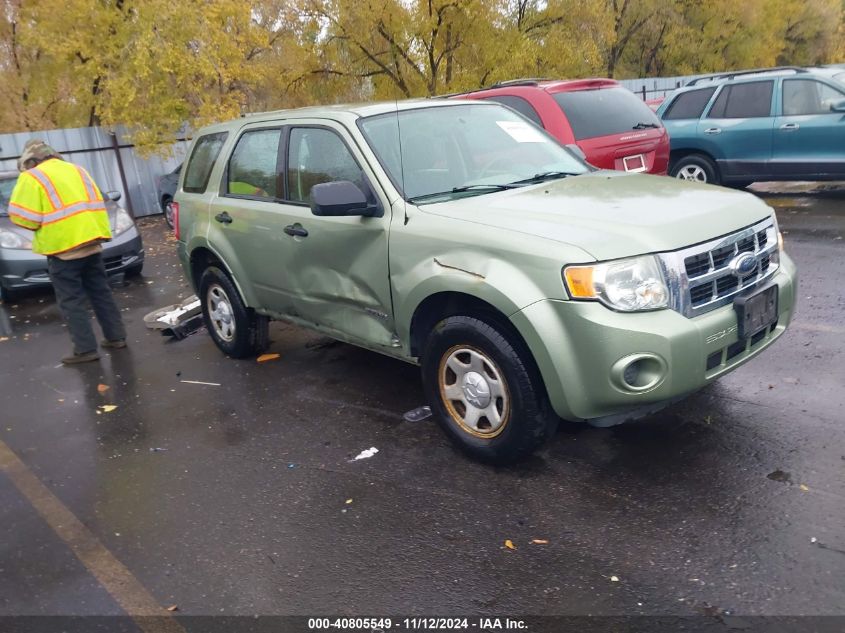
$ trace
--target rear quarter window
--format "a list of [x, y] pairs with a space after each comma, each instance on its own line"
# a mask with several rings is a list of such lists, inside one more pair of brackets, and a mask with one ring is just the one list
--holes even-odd
[[516, 96], [503, 95], [491, 96], [486, 99], [497, 102], [509, 107], [523, 115], [537, 125], [543, 127], [541, 119], [537, 111], [526, 99]]
[[747, 118], [768, 117], [771, 113], [771, 104], [774, 81], [764, 81], [724, 86], [712, 108], [709, 117], [714, 118]]
[[190, 193], [205, 193], [213, 166], [228, 135], [227, 131], [201, 136], [195, 144], [187, 165], [183, 187], [183, 191]]
[[658, 118], [644, 102], [627, 89], [620, 87], [604, 89], [562, 92], [551, 95], [569, 121], [576, 140], [626, 133], [640, 124], [662, 127]]
[[663, 117], [666, 120], [697, 119], [702, 115], [704, 109], [717, 88], [713, 87], [680, 94], [668, 108]]

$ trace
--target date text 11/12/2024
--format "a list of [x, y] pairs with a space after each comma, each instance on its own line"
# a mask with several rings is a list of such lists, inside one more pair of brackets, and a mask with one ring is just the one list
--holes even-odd
[[511, 630], [526, 630], [528, 625], [522, 620], [518, 619], [491, 617], [463, 618], [429, 617], [392, 618], [360, 617], [344, 617], [340, 618], [308, 618], [308, 631], [332, 630], [368, 631], [374, 633], [394, 630], [465, 630], [488, 631]]

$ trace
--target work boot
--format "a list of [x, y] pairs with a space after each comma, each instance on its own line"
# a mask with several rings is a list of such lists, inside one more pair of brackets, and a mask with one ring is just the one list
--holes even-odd
[[126, 341], [123, 339], [118, 340], [104, 340], [100, 342], [101, 347], [111, 349], [122, 349], [127, 347]]
[[97, 351], [96, 350], [82, 353], [74, 353], [70, 356], [65, 357], [61, 359], [61, 362], [66, 365], [76, 364], [98, 360], [100, 357]]

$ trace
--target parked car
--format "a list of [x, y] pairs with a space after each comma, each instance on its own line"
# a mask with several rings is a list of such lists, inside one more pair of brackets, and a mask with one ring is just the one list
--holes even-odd
[[238, 359], [258, 354], [268, 346], [268, 319], [281, 319], [420, 366], [427, 402], [444, 431], [464, 450], [488, 461], [505, 462], [528, 454], [551, 436], [560, 418], [608, 426], [646, 415], [704, 386], [761, 353], [783, 334], [794, 311], [796, 270], [783, 252], [775, 212], [754, 195], [647, 175], [595, 170], [545, 132], [509, 108], [486, 101], [431, 100], [310, 108], [257, 115], [201, 129], [193, 141], [175, 200], [177, 249], [184, 273], [197, 292], [210, 336], [224, 354]]
[[453, 98], [483, 99], [497, 102], [512, 108], [547, 131], [564, 144], [575, 144], [582, 150], [590, 164], [600, 168], [657, 174], [666, 174], [669, 155], [669, 137], [661, 122], [643, 101], [616, 81], [609, 79], [584, 79], [580, 80], [517, 80], [499, 83], [487, 89], [457, 95]]
[[182, 167], [181, 162], [175, 169], [159, 178], [157, 184], [157, 198], [168, 226], [172, 229], [174, 227], [172, 202], [177, 188]]
[[[8, 302], [24, 289], [51, 286], [47, 270], [47, 257], [31, 252], [32, 232], [13, 224], [8, 215], [8, 203], [19, 174], [16, 170], [0, 172], [0, 292], [4, 301]], [[119, 192], [106, 192], [104, 196], [110, 220], [113, 239], [103, 244], [103, 257], [108, 275], [124, 274], [128, 276], [139, 275], [142, 271], [144, 260], [144, 249], [141, 237], [129, 213], [117, 204], [121, 196]]]
[[658, 109], [658, 113], [669, 131], [671, 139], [670, 175], [681, 179], [743, 187], [755, 181], [814, 180], [845, 180], [845, 86], [836, 79], [832, 70], [787, 67], [722, 74], [697, 79], [672, 94]]

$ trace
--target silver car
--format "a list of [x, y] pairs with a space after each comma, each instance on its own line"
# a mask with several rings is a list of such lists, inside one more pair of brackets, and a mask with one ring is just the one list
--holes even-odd
[[[51, 282], [47, 270], [47, 257], [31, 252], [32, 232], [15, 225], [8, 216], [8, 203], [19, 174], [15, 171], [0, 171], [0, 297], [7, 302], [23, 289], [49, 286]], [[113, 239], [103, 245], [103, 256], [107, 272], [110, 276], [122, 274], [129, 276], [141, 274], [144, 261], [144, 250], [141, 237], [130, 214], [116, 203], [120, 198], [120, 192], [106, 192], [104, 196], [110, 220]]]

